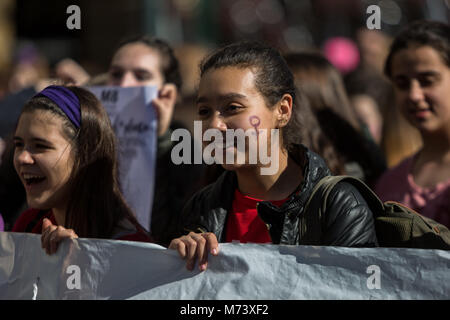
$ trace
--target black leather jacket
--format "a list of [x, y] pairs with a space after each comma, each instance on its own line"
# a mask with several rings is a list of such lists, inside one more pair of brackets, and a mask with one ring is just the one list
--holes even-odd
[[[375, 230], [373, 215], [367, 204], [355, 187], [348, 183], [344, 182], [339, 183], [330, 194], [327, 211], [321, 217], [321, 234], [318, 241], [313, 241], [301, 238], [299, 231], [301, 227], [301, 215], [304, 214], [305, 205], [315, 185], [321, 178], [330, 174], [324, 160], [300, 144], [289, 154], [303, 169], [304, 180], [301, 184], [298, 192], [293, 194], [281, 207], [276, 207], [267, 201], [263, 201], [258, 204], [257, 209], [259, 215], [269, 228], [269, 233], [274, 244], [305, 245], [309, 244], [356, 247], [373, 247], [378, 245]], [[197, 193], [189, 200], [184, 209], [180, 220], [179, 231], [185, 234], [190, 231], [201, 232], [213, 232], [220, 242], [224, 242], [226, 233], [225, 229], [227, 216], [233, 201], [234, 192], [237, 186], [236, 174], [232, 171], [227, 171], [219, 177], [217, 181]], [[310, 206], [307, 210], [314, 210], [318, 209]]]

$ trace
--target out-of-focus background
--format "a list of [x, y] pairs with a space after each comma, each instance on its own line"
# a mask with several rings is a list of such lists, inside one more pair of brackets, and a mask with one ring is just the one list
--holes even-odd
[[[360, 116], [369, 118], [368, 126], [377, 142], [385, 152], [390, 148], [387, 136], [382, 134], [384, 119], [396, 119], [390, 100], [377, 81], [382, 79], [382, 68], [392, 36], [409, 22], [419, 19], [426, 19], [449, 22], [450, 0], [206, 0], [60, 0], [56, 1], [0, 0], [0, 98], [33, 84], [40, 78], [54, 77], [57, 64], [68, 57], [79, 64], [92, 76], [106, 72], [115, 48], [121, 39], [138, 34], [148, 34], [166, 39], [174, 48], [180, 60], [183, 79], [183, 94], [186, 98], [195, 94], [198, 63], [209, 50], [223, 44], [243, 39], [257, 39], [272, 45], [284, 52], [289, 52], [314, 48], [322, 51], [339, 70], [346, 81], [346, 87], [354, 104], [361, 105]], [[75, 3], [81, 10], [81, 29], [68, 30], [66, 23], [71, 14], [66, 9]], [[367, 26], [371, 14], [366, 11], [371, 4], [380, 7], [380, 30], [370, 30]], [[179, 105], [174, 117], [185, 121], [188, 128], [191, 124], [186, 119], [194, 118], [189, 103]], [[371, 71], [365, 75], [352, 73], [368, 66]], [[402, 156], [388, 158], [389, 167], [398, 162]], [[409, 154], [418, 147], [417, 143], [409, 149]], [[367, 75], [374, 77], [368, 80]]]

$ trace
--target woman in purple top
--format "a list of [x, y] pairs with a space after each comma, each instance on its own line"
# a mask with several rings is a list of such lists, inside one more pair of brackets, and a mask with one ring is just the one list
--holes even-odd
[[423, 146], [418, 152], [384, 174], [377, 184], [375, 190], [383, 201], [392, 200], [400, 202], [408, 206], [422, 214], [450, 227], [450, 62], [449, 47], [450, 25], [436, 22], [419, 21], [412, 24], [399, 34], [393, 43], [385, 65], [385, 73], [392, 81], [395, 87], [396, 103], [407, 120], [420, 131], [423, 141]]

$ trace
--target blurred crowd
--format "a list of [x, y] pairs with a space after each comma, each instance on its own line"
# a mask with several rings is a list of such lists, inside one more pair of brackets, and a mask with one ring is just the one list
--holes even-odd
[[[186, 44], [172, 48], [163, 40], [159, 42], [151, 38], [139, 38], [118, 42], [117, 50], [111, 53], [113, 57], [109, 69], [99, 74], [89, 74], [87, 68], [70, 57], [65, 57], [53, 66], [31, 41], [16, 49], [13, 62], [7, 74], [2, 74], [0, 80], [0, 153], [1, 157], [0, 212], [3, 217], [5, 230], [10, 230], [21, 213], [27, 208], [24, 189], [13, 168], [12, 161], [14, 152], [13, 135], [22, 108], [29, 99], [49, 85], [58, 84], [82, 86], [105, 85], [133, 86], [138, 85], [156, 85], [160, 91], [159, 99], [154, 102], [158, 113], [158, 163], [156, 171], [156, 189], [155, 204], [153, 209], [154, 221], [160, 225], [166, 234], [152, 228], [152, 233], [158, 242], [167, 245], [174, 235], [168, 230], [176, 217], [175, 212], [180, 212], [188, 199], [197, 191], [216, 180], [224, 169], [217, 166], [200, 166], [194, 170], [175, 168], [168, 157], [163, 157], [170, 149], [170, 132], [181, 127], [193, 131], [193, 121], [199, 116], [195, 104], [200, 76], [199, 65], [212, 49], [198, 44]], [[311, 47], [300, 50], [281, 51], [294, 76], [304, 120], [298, 141], [323, 158], [333, 174], [357, 177], [373, 188], [387, 170], [395, 167], [418, 152], [424, 146], [419, 131], [406, 120], [399, 110], [394, 94], [394, 87], [383, 71], [392, 39], [381, 31], [362, 29], [357, 32], [355, 41], [338, 37], [328, 39], [322, 48]], [[169, 74], [177, 68], [181, 81], [168, 80]], [[163, 79], [158, 83], [159, 69], [163, 70]], [[187, 178], [180, 182], [179, 175]], [[441, 223], [449, 223], [447, 218]]]

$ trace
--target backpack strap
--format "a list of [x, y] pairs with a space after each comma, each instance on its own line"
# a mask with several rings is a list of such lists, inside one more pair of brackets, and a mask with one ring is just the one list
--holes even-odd
[[[382, 202], [370, 188], [362, 181], [356, 178], [349, 176], [342, 175], [340, 176], [327, 176], [323, 178], [315, 185], [311, 194], [307, 202], [306, 203], [304, 212], [301, 216], [300, 227], [300, 240], [302, 244], [315, 245], [320, 245], [320, 241], [322, 234], [322, 217], [327, 209], [328, 199], [331, 192], [337, 184], [343, 181], [350, 183], [359, 191], [368, 204], [371, 209], [375, 209], [379, 212], [382, 212], [384, 206]], [[373, 212], [376, 217], [377, 212]]]
[[322, 234], [322, 216], [326, 207], [327, 198], [333, 187], [341, 180], [339, 176], [326, 176], [321, 179], [314, 187], [305, 205], [303, 213], [300, 217], [300, 238], [299, 240], [302, 245], [320, 245], [320, 242]]

